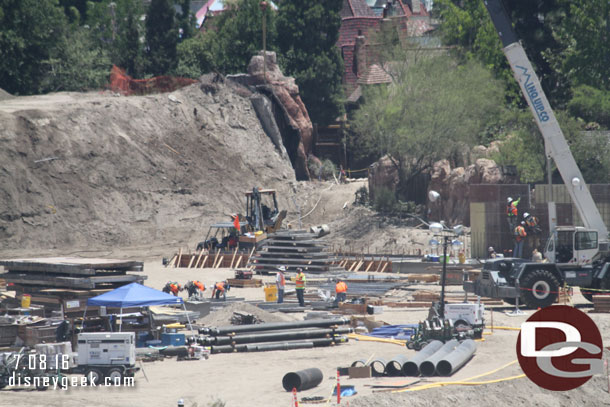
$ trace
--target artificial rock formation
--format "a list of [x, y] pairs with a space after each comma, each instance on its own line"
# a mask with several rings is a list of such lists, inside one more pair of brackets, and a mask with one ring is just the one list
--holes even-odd
[[[262, 53], [251, 58], [248, 68], [248, 84], [267, 91], [267, 95], [271, 98], [273, 102], [280, 106], [284, 113], [283, 118], [276, 121], [285, 123], [284, 129], [283, 134], [284, 141], [294, 167], [297, 179], [306, 180], [310, 177], [307, 165], [307, 157], [312, 152], [313, 127], [306, 108], [299, 95], [299, 89], [293, 78], [284, 76], [277, 63], [276, 52], [266, 51], [266, 61]], [[290, 140], [291, 136], [297, 140]]]
[[470, 206], [469, 186], [473, 184], [498, 184], [515, 183], [515, 178], [503, 176], [500, 168], [493, 160], [481, 158], [476, 160], [474, 164], [464, 167], [451, 168], [447, 159], [436, 162], [433, 166], [428, 190], [434, 190], [440, 193], [441, 200], [429, 205], [430, 212], [429, 216], [433, 219], [442, 219], [451, 224], [459, 224], [470, 225]]

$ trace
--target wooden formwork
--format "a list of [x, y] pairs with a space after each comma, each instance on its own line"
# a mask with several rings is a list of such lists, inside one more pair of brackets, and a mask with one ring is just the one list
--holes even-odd
[[240, 251], [236, 250], [223, 252], [221, 251], [215, 251], [211, 252], [203, 250], [195, 253], [183, 253], [181, 248], [172, 258], [169, 262], [166, 267], [171, 268], [245, 268], [254, 251]]

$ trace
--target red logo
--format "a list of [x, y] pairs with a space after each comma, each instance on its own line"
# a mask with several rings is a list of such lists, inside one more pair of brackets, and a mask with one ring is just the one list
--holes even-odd
[[539, 386], [549, 390], [558, 391], [566, 391], [579, 387], [588, 381], [594, 374], [603, 372], [602, 354], [603, 346], [601, 335], [598, 328], [588, 315], [575, 308], [567, 306], [550, 306], [542, 309], [533, 314], [527, 321], [522, 324], [516, 347], [518, 359], [521, 367], [527, 377]]

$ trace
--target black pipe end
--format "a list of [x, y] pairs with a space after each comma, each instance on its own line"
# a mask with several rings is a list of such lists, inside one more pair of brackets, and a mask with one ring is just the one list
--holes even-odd
[[297, 388], [297, 392], [300, 389], [301, 385], [301, 379], [300, 377], [297, 373], [291, 372], [289, 373], [288, 373], [283, 377], [282, 384], [285, 390], [289, 392], [293, 390], [293, 388]]
[[409, 361], [402, 365], [402, 371], [404, 376], [418, 376], [419, 374], [419, 369], [417, 364]]
[[386, 373], [390, 376], [401, 376], [402, 374], [402, 367], [398, 362], [392, 361], [386, 367]]
[[384, 363], [380, 361], [374, 361], [371, 363], [371, 367], [373, 372], [376, 376], [383, 376], [385, 372], [386, 367]]
[[438, 363], [437, 368], [438, 374], [441, 376], [450, 376], [452, 372], [453, 368], [453, 367], [450, 362], [446, 360], [442, 360]]
[[423, 376], [433, 376], [435, 372], [435, 367], [434, 363], [428, 361], [424, 361], [420, 366], [420, 371]]

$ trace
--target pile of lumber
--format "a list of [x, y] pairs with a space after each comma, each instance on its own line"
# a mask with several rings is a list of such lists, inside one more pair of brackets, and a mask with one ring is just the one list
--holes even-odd
[[600, 313], [610, 313], [610, 295], [593, 295], [593, 304], [594, 308], [591, 312]]
[[239, 288], [254, 287], [262, 287], [263, 284], [261, 279], [227, 279], [227, 281], [232, 288], [235, 287]]
[[[143, 263], [135, 261], [113, 259], [56, 257], [54, 258], [34, 258], [1, 260], [0, 264], [7, 272], [0, 275], [8, 283], [12, 284], [10, 289], [16, 291], [16, 296], [19, 301], [24, 294], [30, 294], [32, 303], [45, 305], [49, 310], [63, 308], [65, 312], [82, 312], [87, 298], [96, 296], [132, 282], [143, 282], [147, 277], [141, 274]], [[140, 272], [137, 276], [128, 272]]]
[[334, 265], [326, 244], [316, 239], [316, 234], [310, 232], [298, 231], [284, 231], [272, 234], [262, 243], [261, 248], [255, 255], [250, 258], [248, 266], [252, 267], [254, 271], [261, 274], [271, 272], [276, 273], [278, 266], [285, 266], [287, 271], [295, 272], [298, 268], [302, 268], [305, 273], [320, 273], [345, 272], [345, 268]]
[[368, 259], [361, 257], [363, 258], [348, 259], [344, 259], [339, 262], [339, 266], [346, 269], [347, 271], [354, 272], [364, 271], [365, 272], [392, 272], [392, 262], [389, 258], [376, 260], [372, 258]]

